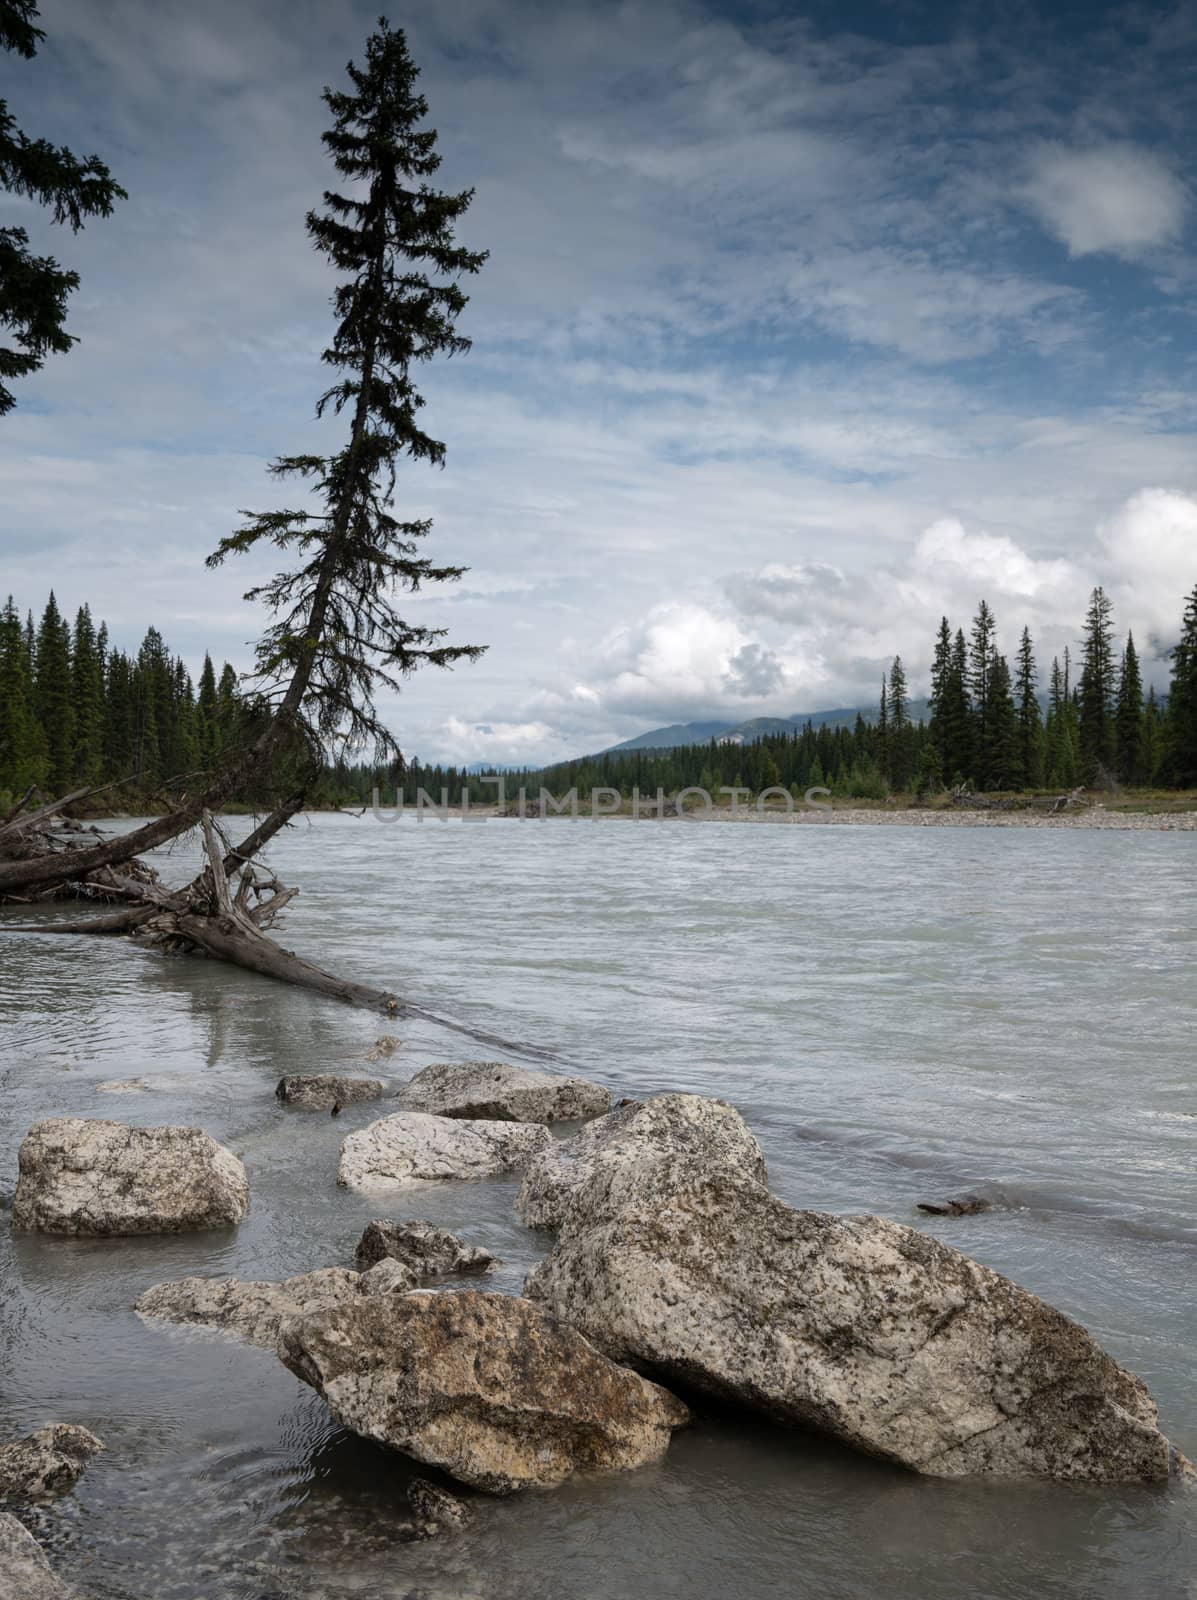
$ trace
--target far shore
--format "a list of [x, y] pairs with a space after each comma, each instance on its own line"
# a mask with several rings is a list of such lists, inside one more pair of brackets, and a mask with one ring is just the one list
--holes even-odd
[[[690, 810], [681, 816], [656, 817], [648, 800], [640, 816], [633, 817], [630, 807], [594, 816], [583, 806], [574, 820], [652, 824], [704, 823], [709, 824], [760, 825], [1009, 828], [1138, 831], [1197, 831], [1197, 810], [1168, 809], [1166, 801], [1158, 810], [1140, 808], [1120, 810], [1096, 803], [1053, 814], [1031, 808], [977, 810], [947, 807], [857, 805], [847, 802], [807, 806], [797, 802], [792, 811], [770, 804], [762, 812], [746, 801], [734, 812], [727, 806]], [[414, 806], [406, 806], [403, 820], [420, 822], [506, 820], [532, 823], [542, 821], [563, 822], [572, 820], [566, 815], [539, 816], [531, 802], [522, 819], [510, 808], [504, 809], [491, 805], [450, 806], [441, 810], [428, 808], [420, 819]], [[308, 808], [303, 816], [343, 816], [372, 820], [370, 807]], [[106, 822], [131, 820], [135, 814], [108, 813], [89, 816], [86, 823], [100, 827]], [[382, 825], [394, 825], [395, 809], [392, 803], [380, 806]], [[248, 808], [235, 808], [224, 815], [253, 815]]]

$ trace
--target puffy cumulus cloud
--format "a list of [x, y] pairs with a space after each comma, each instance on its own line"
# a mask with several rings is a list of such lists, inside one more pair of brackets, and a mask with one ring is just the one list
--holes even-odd
[[1184, 599], [1197, 584], [1197, 497], [1170, 489], [1150, 486], [1131, 496], [1099, 529], [1098, 541], [1108, 579], [1121, 611], [1131, 618], [1138, 629], [1140, 650], [1145, 646], [1160, 659], [1176, 641]]
[[1131, 257], [1174, 240], [1182, 227], [1188, 199], [1185, 186], [1159, 154], [1130, 142], [1110, 142], [1081, 149], [1047, 142], [1032, 153], [1030, 175], [1020, 195], [1046, 229], [1067, 246], [1074, 257], [1103, 251]]
[[607, 711], [673, 720], [712, 715], [722, 707], [742, 716], [745, 698], [774, 702], [788, 686], [787, 666], [770, 647], [753, 638], [731, 612], [697, 601], [673, 601], [657, 604], [634, 625], [613, 630], [603, 642], [599, 655], [598, 674], [589, 686]]

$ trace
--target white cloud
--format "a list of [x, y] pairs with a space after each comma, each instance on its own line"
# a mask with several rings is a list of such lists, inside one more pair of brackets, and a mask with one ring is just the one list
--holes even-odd
[[1146, 647], [1156, 653], [1168, 650], [1177, 640], [1184, 601], [1197, 585], [1197, 496], [1154, 486], [1137, 492], [1099, 528], [1099, 546], [1112, 590], [1139, 629], [1138, 642], [1141, 654]]
[[1105, 252], [1133, 257], [1150, 248], [1171, 243], [1181, 230], [1188, 199], [1185, 187], [1162, 156], [1131, 142], [1109, 142], [1085, 148], [1072, 148], [1056, 143], [1045, 143], [1032, 153], [1030, 177], [1019, 192], [1047, 230], [1066, 245], [1073, 257]]

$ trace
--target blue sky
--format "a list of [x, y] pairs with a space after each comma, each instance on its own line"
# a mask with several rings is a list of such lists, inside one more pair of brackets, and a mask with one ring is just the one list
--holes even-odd
[[[391, 19], [405, 27], [441, 139], [444, 185], [478, 189], [460, 237], [492, 252], [461, 321], [474, 351], [427, 374], [428, 417], [449, 446], [446, 471], [404, 473], [400, 514], [436, 518], [429, 554], [471, 566], [461, 585], [421, 599], [413, 614], [490, 649], [478, 664], [414, 678], [387, 711], [404, 748], [424, 758], [541, 760], [595, 748], [664, 721], [783, 713], [872, 699], [882, 666], [899, 651], [919, 692], [939, 615], [965, 625], [984, 593], [1010, 647], [1026, 621], [1046, 657], [1076, 639], [1088, 589], [1104, 582], [1160, 683], [1185, 594], [1197, 581], [1191, 78], [1197, 61], [1197, 14], [1192, 7], [692, 4], [413, 0]], [[193, 662], [207, 649], [246, 667], [260, 619], [239, 597], [267, 568], [243, 562], [209, 574], [202, 559], [247, 508], [277, 504], [266, 461], [331, 439], [312, 419], [332, 281], [303, 234], [303, 216], [329, 182], [319, 92], [364, 45], [374, 5], [46, 0], [47, 43], [33, 64], [7, 58], [5, 93], [25, 128], [103, 155], [131, 195], [113, 218], [71, 238], [10, 196], [0, 209], [84, 275], [70, 323], [83, 342], [21, 387], [19, 409], [0, 425], [0, 588], [37, 607], [51, 583], [67, 608], [87, 599], [126, 645], [152, 621]]]

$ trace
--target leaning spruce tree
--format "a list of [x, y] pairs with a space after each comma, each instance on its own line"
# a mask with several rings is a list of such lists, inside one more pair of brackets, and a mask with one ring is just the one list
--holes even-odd
[[467, 303], [456, 277], [478, 271], [488, 255], [457, 246], [452, 230], [474, 193], [441, 194], [425, 181], [440, 167], [435, 131], [417, 129], [428, 110], [402, 30], [392, 30], [384, 17], [367, 43], [366, 67], [347, 66], [353, 92], [323, 91], [334, 125], [322, 135], [338, 171], [355, 186], [349, 195], [325, 192], [323, 212], [310, 211], [306, 226], [315, 245], [344, 275], [332, 298], [339, 325], [322, 359], [340, 375], [318, 400], [317, 413], [348, 414], [349, 435], [337, 454], [281, 457], [270, 466], [272, 474], [308, 479], [323, 509], [244, 513], [249, 521], [220, 544], [209, 565], [268, 541], [300, 559], [246, 598], [264, 598], [274, 619], [258, 645], [256, 685], [285, 733], [299, 728], [323, 750], [337, 737], [351, 750], [372, 742], [379, 760], [396, 756], [398, 747], [377, 713], [375, 694], [422, 664], [442, 666], [481, 654], [481, 647], [444, 644], [444, 632], [409, 624], [395, 607], [394, 593], [460, 577], [465, 568], [435, 564], [417, 552], [430, 520], [400, 521], [391, 514], [397, 465], [402, 456], [442, 465], [446, 447], [418, 425], [423, 401], [411, 379], [412, 364], [469, 350], [470, 342], [455, 331], [455, 319]]
[[[0, 330], [10, 330], [14, 345], [0, 344], [0, 416], [12, 408], [16, 399], [3, 380], [27, 376], [40, 368], [49, 353], [66, 353], [76, 341], [65, 329], [67, 298], [79, 284], [78, 273], [62, 268], [52, 257], [34, 255], [26, 229], [19, 226], [0, 227]], [[86, 217], [111, 215], [115, 200], [128, 197], [95, 154], [80, 160], [67, 148], [54, 146], [43, 138], [31, 139], [18, 128], [4, 101], [0, 98], [0, 188], [51, 208], [54, 223], [68, 223], [76, 233]], [[35, 24], [38, 11], [34, 0], [0, 0], [0, 48], [31, 60], [45, 36]]]

